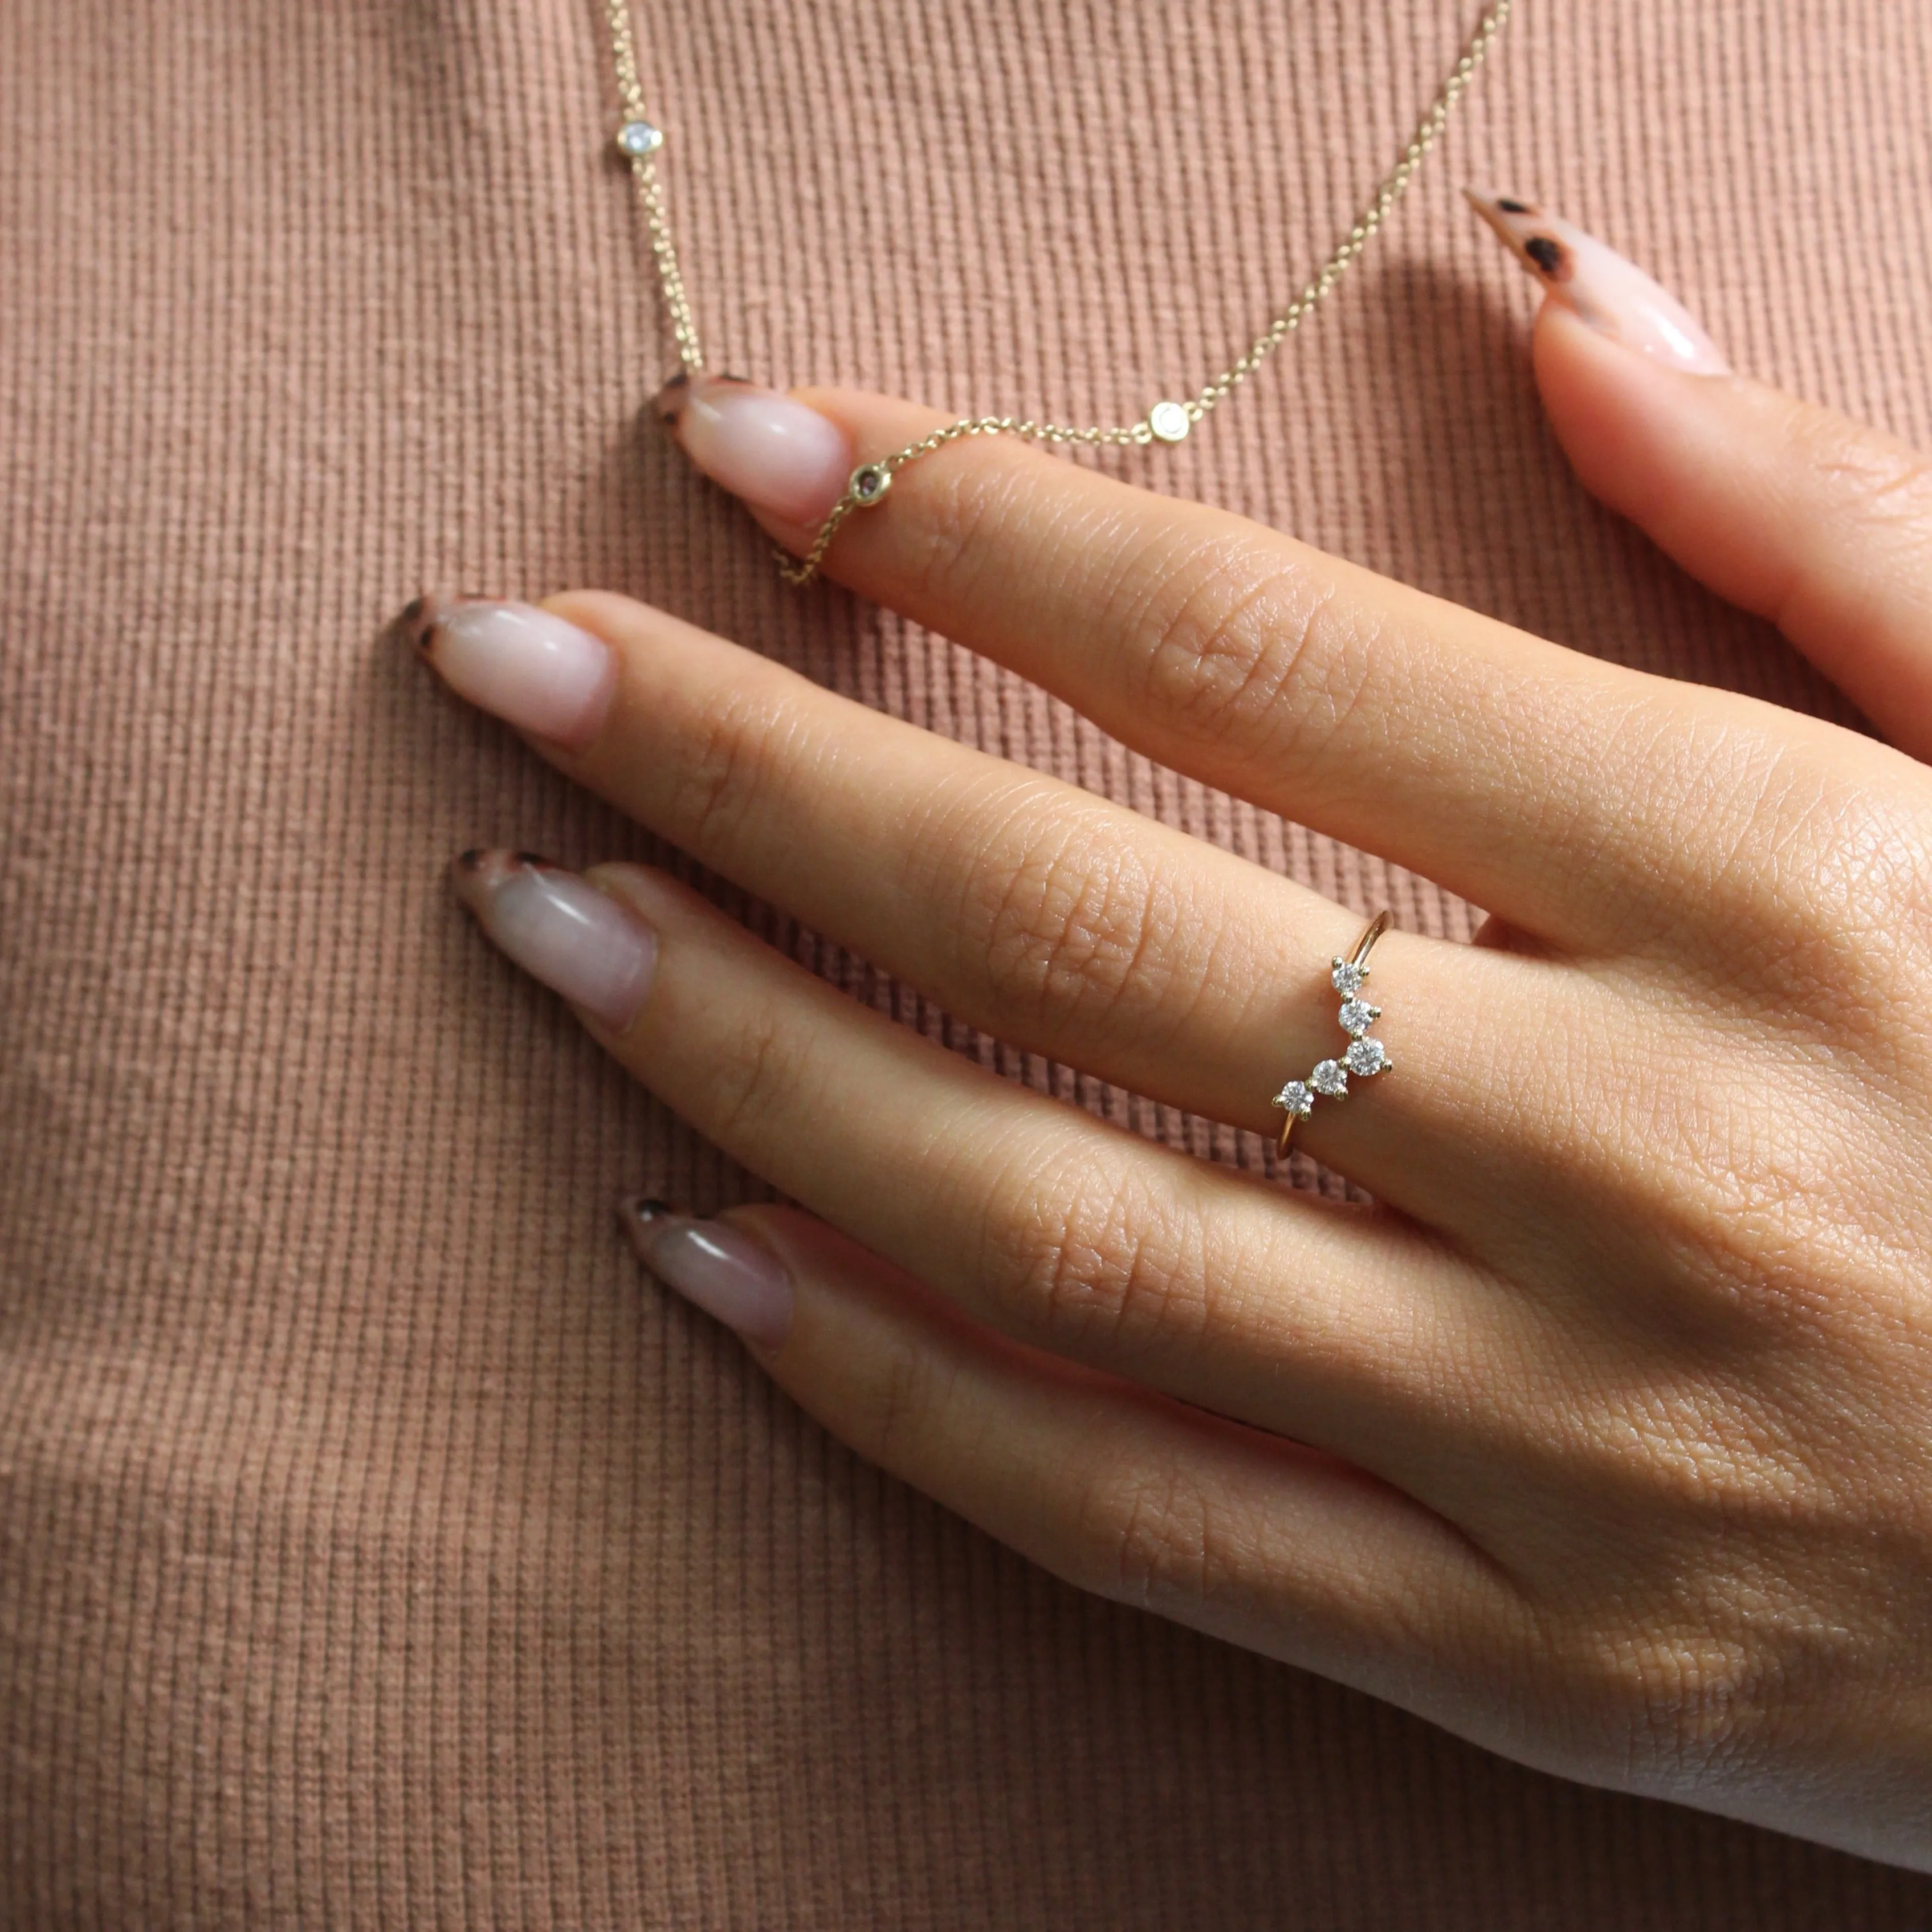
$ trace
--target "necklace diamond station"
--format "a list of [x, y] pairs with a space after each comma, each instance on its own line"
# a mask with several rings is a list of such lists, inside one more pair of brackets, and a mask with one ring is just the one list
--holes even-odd
[[[1160, 399], [1132, 423], [1079, 426], [1011, 416], [964, 416], [932, 434], [854, 470], [841, 497], [821, 523], [804, 557], [778, 552], [780, 573], [791, 584], [802, 586], [816, 578], [836, 533], [849, 515], [883, 502], [898, 471], [912, 462], [968, 436], [1006, 434], [1044, 444], [1124, 446], [1178, 444], [1286, 340], [1329, 294], [1385, 223], [1436, 141], [1513, 12], [1516, 0], [1493, 0], [1394, 163], [1351, 227], [1304, 288], [1235, 359], [1185, 400]], [[704, 372], [704, 356], [665, 208], [657, 165], [667, 135], [646, 110], [628, 0], [605, 0], [609, 35], [623, 118], [614, 142], [631, 169], [661, 287], [665, 314], [687, 379]]]

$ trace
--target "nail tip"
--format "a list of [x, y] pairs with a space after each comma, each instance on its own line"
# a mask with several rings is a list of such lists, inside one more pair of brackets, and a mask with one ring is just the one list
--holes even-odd
[[667, 380], [652, 398], [651, 406], [660, 424], [668, 428], [674, 429], [688, 401], [692, 380], [688, 370], [680, 370]]
[[625, 1237], [638, 1258], [648, 1265], [650, 1247], [664, 1224], [679, 1212], [671, 1204], [655, 1196], [628, 1194], [620, 1197], [614, 1204], [615, 1214]]
[[483, 874], [490, 854], [485, 848], [470, 848], [456, 855], [449, 862], [446, 875], [451, 890], [459, 904], [471, 915], [482, 920], [488, 892]]
[[1476, 215], [1506, 248], [1527, 267], [1524, 238], [1511, 225], [1516, 221], [1536, 218], [1540, 212], [1536, 205], [1520, 197], [1465, 184], [1462, 188], [1462, 196]]
[[447, 874], [458, 902], [480, 920], [485, 920], [489, 902], [511, 874], [524, 868], [527, 862], [523, 856], [499, 848], [472, 847], [458, 853], [450, 862]]
[[702, 370], [695, 374], [681, 370], [667, 380], [652, 398], [651, 406], [662, 424], [675, 432], [690, 404], [702, 400], [705, 394], [727, 388], [758, 390], [764, 386], [750, 378], [732, 372]]
[[1540, 205], [1532, 199], [1510, 190], [1465, 182], [1460, 184], [1460, 191], [1472, 206], [1480, 209], [1493, 208], [1506, 214], [1533, 216], [1540, 212]]
[[511, 874], [526, 868], [557, 869], [554, 862], [539, 854], [498, 847], [472, 847], [460, 851], [451, 862], [452, 870], [461, 878], [482, 880], [490, 885], [500, 884]]
[[448, 594], [432, 590], [420, 592], [405, 605], [396, 620], [397, 626], [412, 650], [425, 659], [433, 657], [435, 638], [452, 601]]
[[614, 1210], [627, 1228], [634, 1222], [646, 1223], [673, 1215], [677, 1211], [671, 1204], [658, 1197], [641, 1194], [628, 1193], [620, 1196], [614, 1204]]

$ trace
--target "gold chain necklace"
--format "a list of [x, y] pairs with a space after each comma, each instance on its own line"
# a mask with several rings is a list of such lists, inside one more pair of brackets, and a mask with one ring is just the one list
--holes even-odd
[[[1387, 220], [1513, 11], [1516, 0], [1493, 0], [1391, 170], [1382, 180], [1359, 217], [1311, 280], [1246, 350], [1187, 400], [1160, 400], [1132, 424], [1077, 427], [1041, 419], [989, 416], [963, 418], [915, 442], [856, 468], [802, 561], [779, 552], [779, 568], [788, 581], [802, 586], [815, 577], [836, 532], [849, 514], [882, 501], [898, 469], [964, 436], [1005, 434], [1043, 443], [1118, 446], [1178, 443], [1288, 337], [1329, 293]], [[624, 117], [615, 140], [632, 172], [662, 286], [664, 305], [687, 377], [702, 373], [704, 354], [666, 213], [656, 164], [665, 138], [661, 126], [647, 117], [628, 0], [605, 0], [610, 38]]]

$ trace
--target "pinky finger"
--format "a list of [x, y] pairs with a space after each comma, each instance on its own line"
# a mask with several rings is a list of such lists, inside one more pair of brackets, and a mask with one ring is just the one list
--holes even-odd
[[648, 1201], [626, 1207], [627, 1232], [652, 1272], [736, 1328], [763, 1366], [814, 1418], [854, 1450], [1073, 1585], [1138, 1606], [1402, 1704], [1471, 1735], [1484, 1728], [1462, 1693], [1480, 1656], [1494, 1659], [1516, 1622], [1520, 1600], [1502, 1573], [1452, 1526], [1405, 1494], [1341, 1460], [997, 1335], [825, 1223], [789, 1207], [740, 1207], [712, 1221], [681, 1216]]

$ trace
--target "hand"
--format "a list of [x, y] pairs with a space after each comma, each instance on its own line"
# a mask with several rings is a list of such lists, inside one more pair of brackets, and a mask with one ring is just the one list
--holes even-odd
[[[757, 1206], [704, 1222], [646, 1206], [632, 1232], [659, 1275], [736, 1327], [770, 1373], [843, 1440], [1065, 1578], [1371, 1690], [1525, 1762], [1932, 1868], [1932, 485], [1924, 461], [1871, 432], [1726, 374], [1689, 316], [1634, 268], [1552, 218], [1492, 200], [1483, 210], [1550, 286], [1533, 344], [1544, 398], [1583, 481], [1722, 592], [1775, 619], [1900, 748], [1762, 704], [1581, 658], [1207, 508], [1160, 499], [1003, 438], [969, 440], [914, 464], [836, 539], [832, 575], [1036, 680], [1152, 758], [1441, 881], [1492, 914], [1474, 947], [1391, 932], [1372, 959], [1392, 1070], [1315, 1107], [1300, 1130], [1308, 1151], [1373, 1193], [1361, 1210], [1196, 1160], [998, 1077], [840, 995], [659, 873], [469, 854], [458, 887], [508, 954], [566, 994], [608, 1048], [702, 1133], [811, 1211]], [[520, 727], [539, 753], [688, 853], [996, 1036], [1183, 1109], [1272, 1136], [1276, 1086], [1342, 1046], [1328, 971], [1362, 921], [1299, 886], [1097, 797], [847, 702], [749, 652], [617, 596], [579, 593], [541, 606], [434, 603], [420, 614], [426, 654], [455, 689]], [[800, 549], [852, 467], [947, 420], [896, 401], [708, 381], [668, 398], [685, 448]]]

